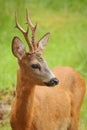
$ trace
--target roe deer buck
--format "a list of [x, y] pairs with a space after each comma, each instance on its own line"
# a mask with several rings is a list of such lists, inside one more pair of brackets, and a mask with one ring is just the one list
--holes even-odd
[[[26, 9], [26, 16], [28, 27], [26, 32], [21, 26], [20, 26], [16, 16], [16, 28], [17, 28], [23, 33], [24, 37], [28, 44], [30, 51], [26, 52], [21, 40], [17, 37], [14, 37], [13, 41], [12, 42], [12, 51], [14, 55], [18, 60], [18, 66], [19, 64], [17, 75], [17, 82], [16, 95], [12, 108], [11, 113], [11, 117], [10, 119], [12, 130], [78, 130], [78, 124], [80, 112], [80, 110], [83, 100], [85, 92], [85, 84], [82, 78], [76, 71], [69, 67], [57, 67], [52, 71], [50, 71], [45, 61], [41, 56], [42, 53], [45, 48], [47, 41], [49, 37], [49, 33], [47, 33], [37, 42], [35, 37], [36, 33], [36, 26], [33, 25], [28, 15], [28, 11]], [[29, 26], [32, 32], [32, 42], [28, 39]]]

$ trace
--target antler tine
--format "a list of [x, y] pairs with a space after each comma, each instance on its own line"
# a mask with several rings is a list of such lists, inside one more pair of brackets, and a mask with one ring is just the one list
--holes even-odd
[[19, 25], [17, 17], [17, 14], [15, 12], [15, 16], [16, 26], [15, 27], [21, 31], [24, 36], [24, 37], [27, 42], [31, 52], [32, 50], [33, 52], [33, 47], [31, 43], [30, 42], [29, 38], [28, 37], [29, 28], [28, 26], [26, 31]]
[[14, 26], [18, 29], [24, 34], [27, 32], [19, 25], [17, 17], [17, 14], [15, 12], [15, 16], [16, 26]]
[[28, 10], [26, 8], [26, 15], [27, 23], [33, 31], [34, 27], [34, 26], [31, 21], [28, 15]]
[[35, 39], [36, 41], [35, 36], [35, 35], [37, 24], [34, 26], [31, 21], [28, 14], [28, 10], [26, 8], [26, 18], [28, 26], [30, 26], [30, 27], [32, 31], [32, 43], [35, 50], [37, 49], [36, 43]]

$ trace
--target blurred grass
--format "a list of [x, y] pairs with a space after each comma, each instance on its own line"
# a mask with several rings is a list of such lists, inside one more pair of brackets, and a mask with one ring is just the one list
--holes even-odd
[[[0, 88], [8, 89], [9, 88], [14, 87], [14, 86], [16, 82], [16, 76], [17, 64], [16, 60], [12, 54], [11, 49], [11, 44], [12, 38], [16, 35], [20, 37], [24, 42], [25, 46], [26, 46], [25, 40], [20, 32], [14, 28], [15, 24], [14, 16], [15, 12], [15, 10], [18, 14], [19, 23], [26, 29], [26, 25], [24, 25], [25, 19], [25, 9], [28, 8], [30, 16], [33, 22], [34, 23], [38, 22], [37, 36], [37, 40], [47, 32], [51, 32], [51, 34], [46, 50], [43, 55], [47, 61], [50, 68], [54, 67], [55, 66], [70, 66], [76, 69], [84, 78], [87, 83], [87, 67], [86, 69], [87, 63], [87, 13], [87, 9], [86, 4], [87, 6], [87, 1], [85, 0], [61, 0], [63, 1], [55, 0], [44, 0], [46, 1], [40, 0], [24, 0], [26, 1], [20, 0], [8, 0], [10, 1], [4, 0], [0, 0]], [[87, 119], [87, 115], [86, 111], [87, 103], [86, 98], [87, 100], [87, 93], [86, 95], [83, 106], [81, 112], [81, 121], [80, 130], [85, 130], [87, 129], [87, 125], [86, 123]], [[2, 129], [5, 130], [3, 129], [9, 130], [9, 126], [8, 129], [3, 127]]]

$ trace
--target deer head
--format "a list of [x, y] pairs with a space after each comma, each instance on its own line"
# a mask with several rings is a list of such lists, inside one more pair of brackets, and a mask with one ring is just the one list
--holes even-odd
[[[26, 18], [27, 22], [26, 22], [28, 26], [26, 32], [19, 24], [17, 18], [17, 16], [15, 16], [16, 22], [16, 28], [20, 30], [24, 36], [25, 39], [29, 47], [29, 52], [26, 52], [26, 51], [22, 42], [18, 37], [14, 37], [12, 43], [12, 51], [14, 55], [18, 60], [18, 62], [20, 69], [22, 73], [27, 79], [32, 81], [33, 82], [37, 85], [39, 85], [54, 86], [58, 84], [58, 81], [54, 75], [49, 69], [45, 61], [42, 57], [41, 55], [44, 50], [48, 40], [49, 36], [50, 33], [46, 33], [37, 43], [35, 36], [36, 36], [36, 32], [37, 24], [35, 26], [32, 24], [30, 19], [28, 15], [28, 11], [26, 9]], [[28, 36], [29, 28], [29, 26], [32, 32], [32, 40], [31, 42]]]

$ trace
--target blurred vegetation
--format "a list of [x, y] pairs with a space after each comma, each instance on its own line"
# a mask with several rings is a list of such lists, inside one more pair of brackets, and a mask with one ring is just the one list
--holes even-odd
[[[19, 22], [26, 30], [25, 19], [25, 9], [28, 8], [29, 13], [32, 20], [35, 25], [36, 21], [38, 23], [37, 36], [37, 40], [39, 40], [46, 32], [50, 32], [51, 33], [49, 41], [46, 50], [43, 55], [47, 61], [50, 68], [52, 68], [56, 66], [70, 66], [76, 69], [84, 78], [87, 83], [87, 67], [86, 69], [87, 61], [87, 10], [87, 0], [44, 0], [46, 1], [40, 0], [12, 0], [6, 1], [8, 0], [0, 0], [0, 88], [3, 89], [13, 88], [15, 89], [16, 78], [17, 62], [13, 55], [12, 56], [11, 47], [11, 42], [14, 36], [16, 35], [20, 37], [23, 41], [27, 49], [26, 43], [22, 35], [18, 30], [14, 28], [15, 24], [15, 18], [14, 20], [15, 15], [15, 11], [16, 11], [18, 15]], [[86, 130], [87, 128], [87, 122], [86, 124], [87, 118], [86, 108], [87, 104], [86, 102], [87, 96], [87, 94], [86, 94], [83, 106], [81, 112], [81, 122], [80, 129], [82, 130]], [[10, 127], [6, 128], [3, 125], [2, 130], [10, 130]]]

